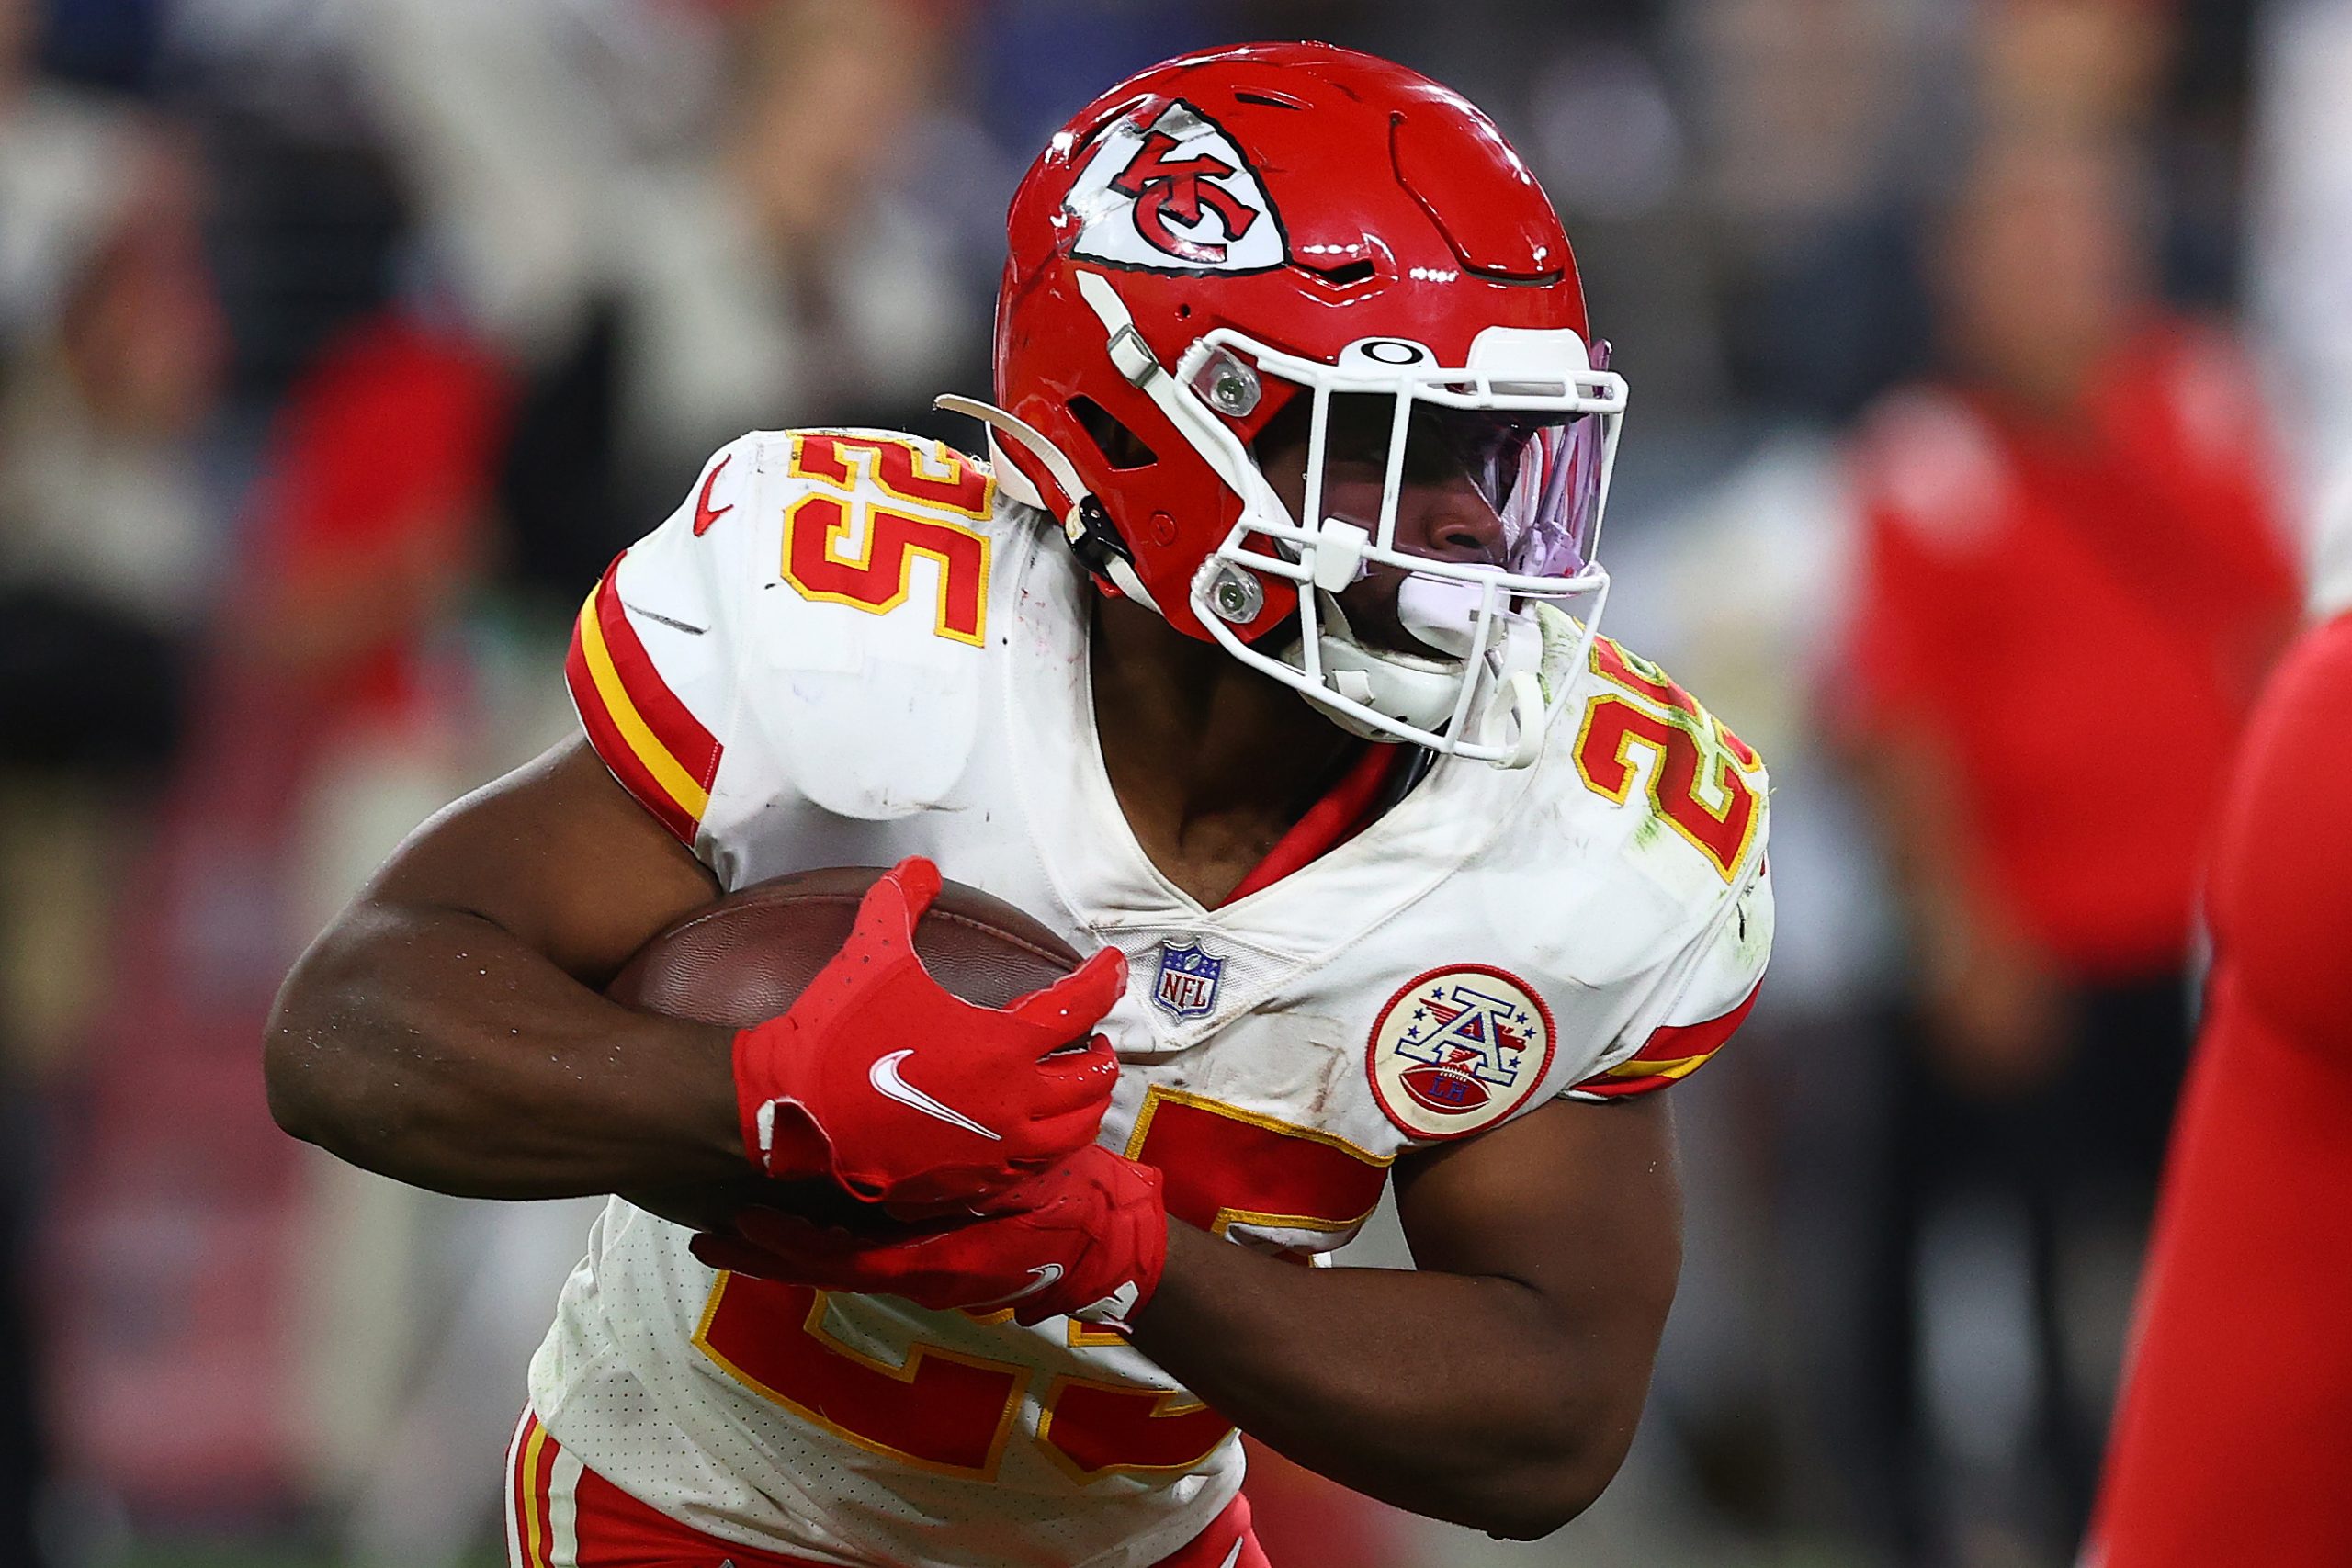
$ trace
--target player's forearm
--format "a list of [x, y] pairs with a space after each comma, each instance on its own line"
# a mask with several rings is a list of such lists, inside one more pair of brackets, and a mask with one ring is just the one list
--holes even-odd
[[1132, 1334], [1136, 1346], [1243, 1429], [1298, 1462], [1383, 1502], [1503, 1535], [1532, 1539], [1558, 1528], [1597, 1498], [1623, 1461], [1646, 1386], [1646, 1362], [1630, 1387], [1623, 1359], [1577, 1340], [1573, 1325], [1534, 1288], [1511, 1279], [1354, 1269], [1303, 1269], [1172, 1223], [1168, 1270]]
[[727, 1030], [640, 1014], [605, 1000], [491, 920], [458, 910], [361, 903], [306, 953], [277, 998], [266, 1043], [266, 1074], [273, 1112], [285, 1129], [356, 1164], [404, 1181], [459, 1195], [522, 1199], [558, 1197], [744, 1175]]

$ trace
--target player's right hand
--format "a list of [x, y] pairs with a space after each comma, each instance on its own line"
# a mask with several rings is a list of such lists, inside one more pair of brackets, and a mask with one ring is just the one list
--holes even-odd
[[696, 1258], [714, 1268], [835, 1291], [897, 1296], [934, 1310], [1012, 1311], [1017, 1322], [1029, 1326], [1061, 1314], [1122, 1327], [1149, 1302], [1164, 1269], [1169, 1235], [1160, 1171], [1091, 1145], [958, 1224], [886, 1236], [859, 1235], [773, 1208], [751, 1207], [735, 1215], [735, 1235], [697, 1234], [691, 1245]]
[[1127, 979], [1124, 955], [1105, 948], [1053, 985], [997, 1010], [966, 1002], [933, 981], [914, 952], [913, 927], [941, 889], [940, 871], [927, 859], [910, 856], [883, 874], [865, 895], [850, 938], [784, 1015], [738, 1034], [732, 1058], [742, 1134], [751, 1162], [771, 1179], [828, 1178], [858, 1199], [908, 1207], [968, 1203], [1004, 1190], [1092, 1143], [1117, 1078], [1109, 1043], [1089, 1032], [1118, 1000]]

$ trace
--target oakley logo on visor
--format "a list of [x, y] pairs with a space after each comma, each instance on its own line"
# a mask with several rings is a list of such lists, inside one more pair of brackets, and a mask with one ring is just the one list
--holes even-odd
[[1153, 270], [1245, 272], [1282, 265], [1286, 254], [1278, 222], [1258, 178], [1227, 134], [1188, 105], [1178, 100], [1147, 128], [1124, 120], [1102, 137], [1069, 197], [1069, 210], [1082, 222], [1072, 254], [1118, 265]]

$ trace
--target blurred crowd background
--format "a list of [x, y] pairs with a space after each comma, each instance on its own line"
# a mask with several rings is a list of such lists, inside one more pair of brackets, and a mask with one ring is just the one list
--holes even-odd
[[1404, 60], [1489, 108], [1554, 193], [1634, 400], [1609, 528], [1612, 633], [1668, 665], [1773, 762], [1780, 949], [1742, 1041], [1676, 1094], [1690, 1187], [1690, 1260], [1643, 1437], [1611, 1496], [1554, 1541], [1515, 1548], [1350, 1505], [1269, 1461], [1256, 1488], [1283, 1568], [1482, 1564], [2026, 1568], [2069, 1563], [2091, 1500], [2168, 1112], [2190, 1039], [2201, 840], [2239, 718], [2305, 602], [2352, 460], [2352, 0], [0, 0], [0, 1562], [466, 1566], [500, 1561], [495, 1488], [525, 1364], [586, 1224], [580, 1205], [467, 1205], [361, 1178], [276, 1133], [259, 1091], [260, 1019], [292, 955], [403, 831], [566, 730], [559, 660], [571, 612], [610, 555], [671, 510], [710, 447], [747, 428], [856, 422], [973, 438], [927, 408], [936, 389], [983, 390], [1003, 204], [1031, 153], [1072, 109], [1127, 71], [1190, 46], [1317, 36]]

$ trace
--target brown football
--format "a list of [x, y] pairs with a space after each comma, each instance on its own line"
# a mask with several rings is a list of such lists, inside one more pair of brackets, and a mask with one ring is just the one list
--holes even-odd
[[[783, 1013], [848, 938], [860, 899], [883, 868], [844, 867], [797, 872], [737, 890], [653, 937], [610, 983], [606, 995], [629, 1007], [722, 1025], [746, 1028]], [[1081, 956], [1057, 934], [1020, 909], [984, 892], [949, 880], [916, 926], [915, 950], [930, 973], [951, 992], [978, 1005], [1001, 1007], [1071, 972]], [[843, 1224], [870, 1224], [877, 1216], [829, 1185], [773, 1183], [749, 1171], [740, 1181], [690, 1185], [622, 1194], [633, 1203], [696, 1230], [728, 1230], [735, 1212], [752, 1203], [775, 1202]]]

